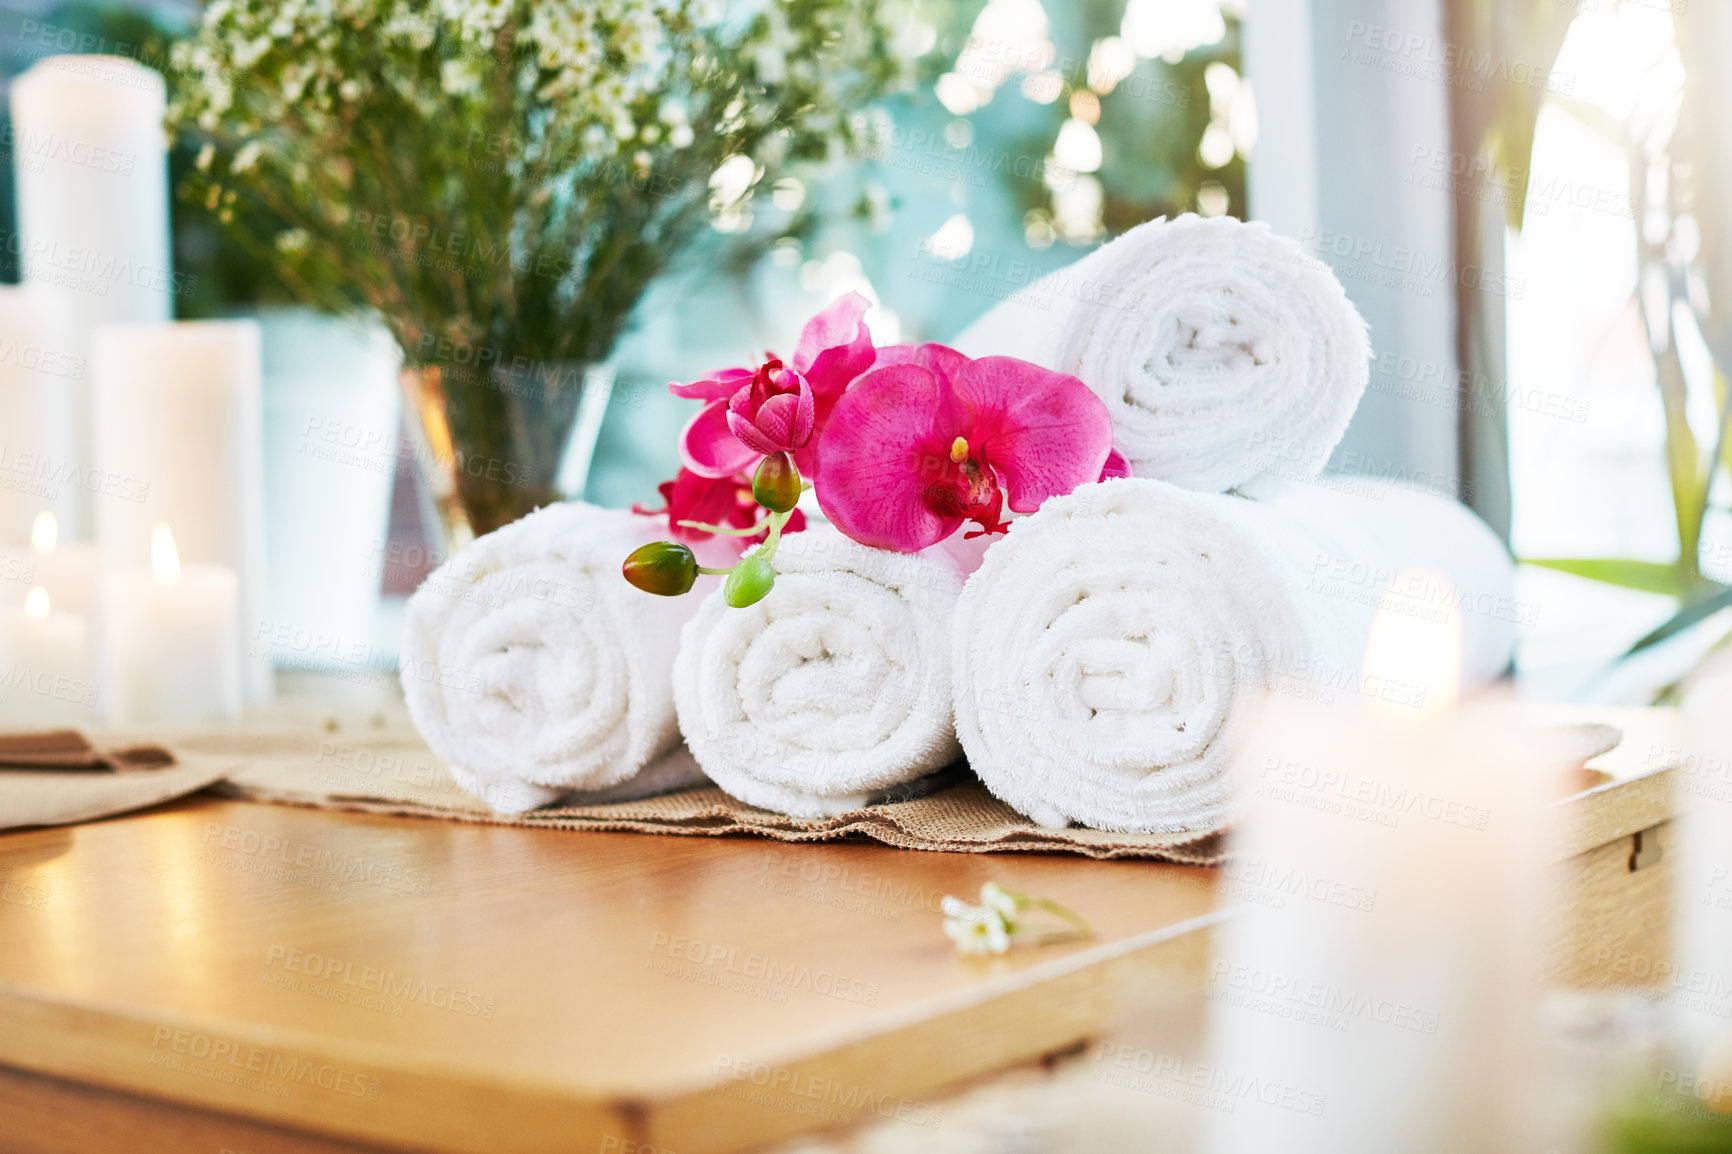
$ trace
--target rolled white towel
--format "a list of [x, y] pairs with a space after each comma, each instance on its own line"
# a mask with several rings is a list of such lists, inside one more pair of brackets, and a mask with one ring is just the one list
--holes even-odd
[[[435, 570], [407, 603], [400, 675], [412, 720], [432, 750], [449, 763], [455, 781], [499, 811], [516, 812], [546, 804], [572, 791], [608, 791], [609, 800], [626, 800], [640, 771], [678, 744], [670, 678], [680, 629], [699, 606], [701, 591], [670, 599], [638, 591], [624, 580], [620, 565], [635, 547], [667, 536], [664, 519], [569, 502], [544, 508], [485, 536]], [[640, 781], [641, 796], [703, 781], [694, 768], [683, 774], [659, 772]]]
[[1364, 392], [1370, 371], [1367, 328], [1330, 269], [1260, 223], [1187, 215], [1142, 224], [988, 311], [955, 341], [957, 349], [972, 356], [1012, 355], [1079, 378], [1106, 402], [1114, 422], [1116, 446], [1137, 474], [1208, 492], [1224, 492], [1267, 470], [1305, 479], [1321, 472]]
[[950, 621], [968, 564], [942, 545], [911, 555], [860, 546], [827, 525], [784, 538], [774, 561], [778, 572], [772, 592], [749, 608], [729, 608], [719, 593], [709, 596], [683, 631], [673, 684], [680, 728], [701, 768], [723, 789], [749, 804], [802, 817], [832, 816], [868, 803], [885, 791], [959, 759], [951, 718], [949, 649]]
[[[1413, 613], [1463, 621], [1463, 683], [1477, 685], [1500, 675], [1508, 663], [1519, 609], [1512, 598], [1513, 566], [1500, 541], [1470, 511], [1450, 501], [1397, 488], [1369, 496], [1264, 477], [1244, 496], [1194, 493], [1151, 479], [1124, 479], [1086, 486], [1013, 523], [968, 582], [954, 618], [953, 653], [956, 727], [970, 764], [994, 794], [1043, 825], [1075, 823], [1112, 831], [1199, 833], [1219, 828], [1230, 818], [1228, 772], [1254, 720], [1255, 705], [1269, 689], [1323, 699], [1369, 695], [1404, 705], [1419, 705], [1423, 689], [1367, 676], [1360, 668], [1376, 606], [1396, 593]], [[1448, 579], [1409, 581], [1417, 571]]]

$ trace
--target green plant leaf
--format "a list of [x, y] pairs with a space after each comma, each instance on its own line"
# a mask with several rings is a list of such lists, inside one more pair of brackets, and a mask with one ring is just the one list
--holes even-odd
[[1581, 577], [1634, 590], [1683, 598], [1700, 587], [1700, 580], [1682, 572], [1676, 564], [1651, 562], [1628, 559], [1573, 559], [1523, 558], [1522, 563], [1569, 573]]
[[1626, 652], [1624, 656], [1629, 657], [1670, 638], [1724, 609], [1732, 606], [1732, 588], [1721, 587], [1717, 592], [1685, 606], [1665, 622], [1637, 641]]
[[1661, 396], [1666, 428], [1666, 453], [1677, 528], [1684, 558], [1695, 559], [1700, 542], [1701, 522], [1698, 514], [1704, 507], [1711, 470], [1705, 475], [1700, 463], [1701, 449], [1687, 420], [1688, 388], [1677, 346], [1676, 330], [1671, 326], [1671, 297], [1663, 323], [1667, 326], [1668, 346], [1655, 358], [1656, 376]]

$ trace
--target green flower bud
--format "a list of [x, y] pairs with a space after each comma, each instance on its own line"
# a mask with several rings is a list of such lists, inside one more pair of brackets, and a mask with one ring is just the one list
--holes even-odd
[[698, 565], [692, 552], [687, 546], [674, 542], [664, 541], [647, 544], [633, 551], [622, 565], [623, 576], [629, 583], [643, 591], [664, 596], [678, 596], [691, 590], [698, 575]]
[[725, 580], [723, 594], [726, 605], [735, 608], [743, 608], [758, 602], [772, 590], [776, 574], [772, 564], [760, 556], [753, 554], [742, 558]]
[[774, 512], [783, 513], [791, 511], [798, 502], [801, 492], [801, 477], [791, 455], [785, 451], [764, 457], [755, 472], [753, 480], [753, 496], [759, 505]]

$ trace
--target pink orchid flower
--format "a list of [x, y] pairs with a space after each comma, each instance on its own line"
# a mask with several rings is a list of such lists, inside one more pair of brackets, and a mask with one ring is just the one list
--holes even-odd
[[819, 468], [814, 446], [836, 403], [852, 381], [873, 366], [875, 350], [862, 318], [871, 303], [856, 292], [839, 297], [805, 325], [789, 364], [770, 357], [760, 369], [728, 368], [696, 382], [668, 385], [673, 395], [710, 401], [687, 425], [681, 435], [681, 457], [687, 469], [704, 477], [721, 478], [749, 470], [759, 457], [781, 451], [791, 451], [802, 474], [812, 479]]
[[1126, 458], [1115, 448], [1110, 451], [1102, 469], [1099, 481], [1103, 481], [1115, 478], [1124, 478], [1132, 476], [1132, 471]]
[[729, 429], [741, 443], [758, 455], [797, 451], [808, 445], [815, 426], [815, 400], [809, 383], [801, 373], [784, 366], [779, 359], [770, 358], [757, 372], [748, 386], [735, 392], [727, 402], [726, 421]]
[[1045, 500], [1101, 478], [1113, 454], [1111, 419], [1104, 403], [1077, 379], [1009, 357], [969, 358], [940, 344], [883, 349], [873, 370], [858, 380], [840, 399], [818, 444], [819, 479], [814, 488], [821, 508], [843, 533], [865, 544], [909, 553], [941, 541], [967, 521], [978, 525], [964, 539], [1004, 532], [1003, 508], [1032, 513]]

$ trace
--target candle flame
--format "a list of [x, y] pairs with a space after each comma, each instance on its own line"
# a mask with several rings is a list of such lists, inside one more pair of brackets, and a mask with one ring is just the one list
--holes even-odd
[[1462, 656], [1462, 622], [1452, 583], [1437, 573], [1421, 570], [1399, 571], [1381, 600], [1371, 626], [1363, 666], [1364, 682], [1375, 706], [1395, 718], [1420, 719], [1452, 711], [1459, 699]]
[[51, 608], [49, 595], [46, 589], [40, 586], [36, 586], [31, 589], [26, 598], [24, 605], [24, 610], [26, 617], [32, 620], [45, 620], [50, 614]]
[[154, 528], [152, 534], [152, 566], [158, 580], [166, 584], [172, 584], [179, 581], [181, 565], [177, 548], [171, 531], [165, 523], [159, 523]]
[[52, 511], [42, 511], [35, 517], [31, 532], [31, 544], [37, 552], [51, 552], [57, 545], [58, 533], [57, 519]]

